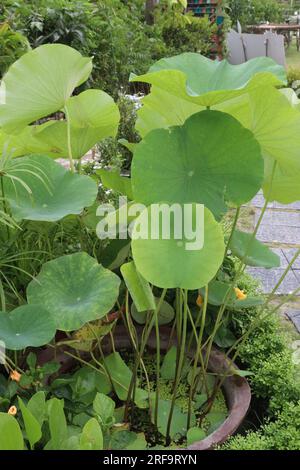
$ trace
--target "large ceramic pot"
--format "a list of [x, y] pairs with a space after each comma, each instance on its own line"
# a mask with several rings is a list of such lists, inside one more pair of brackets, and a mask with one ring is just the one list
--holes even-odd
[[[209, 450], [225, 442], [239, 427], [243, 421], [248, 411], [251, 399], [251, 391], [246, 378], [235, 375], [226, 378], [223, 385], [223, 391], [226, 401], [228, 409], [228, 417], [215, 431], [204, 439], [188, 447], [188, 450]], [[209, 363], [209, 370], [217, 374], [224, 374], [228, 368], [228, 362], [224, 354], [217, 349], [213, 349], [210, 356]], [[132, 346], [127, 330], [122, 326], [118, 326], [114, 333], [114, 342], [117, 350], [123, 349], [130, 349]], [[70, 372], [76, 364], [76, 361], [65, 354], [63, 350], [58, 350], [55, 358], [61, 362], [61, 373]], [[160, 342], [161, 352], [164, 353], [170, 345], [176, 345], [176, 339], [170, 341], [171, 331], [170, 327], [160, 327]], [[47, 349], [41, 350], [37, 357], [40, 364], [50, 361], [53, 357], [53, 349]], [[155, 351], [156, 347], [156, 341], [154, 329], [149, 338], [147, 345], [149, 349]], [[111, 352], [111, 344], [108, 338], [105, 338], [102, 343], [103, 351], [107, 354]], [[142, 332], [142, 328], [137, 326], [137, 332], [141, 336]], [[195, 351], [191, 348], [189, 356], [194, 357]]]
[[[188, 447], [189, 450], [206, 450], [213, 449], [214, 447], [223, 443], [237, 430], [243, 421], [249, 409], [251, 398], [251, 391], [248, 383], [246, 379], [239, 376], [235, 375], [226, 378], [223, 385], [223, 389], [228, 409], [228, 417], [218, 429], [204, 439]], [[224, 374], [228, 368], [228, 363], [224, 354], [216, 349], [213, 349], [209, 361], [209, 371], [219, 374]], [[121, 327], [116, 329], [114, 336], [115, 345], [116, 349], [127, 349], [131, 347], [131, 343], [125, 328]], [[160, 327], [160, 345], [162, 353], [166, 351], [170, 344], [171, 329], [167, 327]], [[156, 350], [156, 344], [155, 333], [153, 330], [148, 341], [148, 345], [149, 349]], [[188, 356], [193, 357], [196, 352], [192, 348]], [[104, 348], [108, 351], [110, 347], [108, 341]], [[175, 338], [170, 345], [177, 345]], [[138, 328], [137, 331], [142, 333], [142, 329]]]

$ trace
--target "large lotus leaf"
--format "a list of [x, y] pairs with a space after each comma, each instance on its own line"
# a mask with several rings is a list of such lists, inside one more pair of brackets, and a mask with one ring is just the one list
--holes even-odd
[[11, 312], [0, 312], [0, 339], [4, 342], [7, 349], [14, 350], [21, 350], [30, 347], [38, 347], [47, 344], [55, 336], [56, 328], [53, 319], [42, 303], [38, 305], [25, 305], [17, 308]]
[[83, 92], [76, 96], [71, 97], [67, 102], [65, 107], [68, 113], [68, 115], [72, 127], [87, 128], [87, 127], [94, 128], [101, 128], [104, 136], [115, 136], [117, 132], [120, 115], [118, 108], [113, 99], [106, 93], [100, 90], [94, 90], [90, 89]]
[[[22, 183], [17, 180], [8, 178], [4, 178], [5, 184], [5, 193], [13, 214], [16, 219], [47, 221], [56, 221], [70, 214], [79, 214], [84, 208], [93, 204], [97, 194], [97, 185], [90, 177], [72, 173], [48, 157], [41, 155], [33, 155], [29, 157], [23, 157], [12, 161], [9, 174], [22, 180]], [[30, 187], [31, 193], [27, 192]]]
[[1, 98], [0, 113], [0, 126], [9, 131], [19, 129], [39, 119], [63, 108], [75, 88], [87, 80], [92, 68], [91, 58], [85, 58], [76, 50], [68, 46], [60, 44], [45, 44], [25, 54], [11, 66], [1, 82], [0, 94]]
[[[271, 59], [262, 57], [251, 60], [244, 64], [234, 66], [225, 61], [213, 61], [197, 53], [186, 53], [169, 58], [160, 60], [152, 66], [147, 74], [132, 78], [132, 81], [140, 81], [152, 84], [151, 94], [143, 100], [143, 108], [138, 112], [139, 117], [137, 127], [143, 136], [153, 128], [166, 127], [182, 124], [187, 117], [196, 112], [196, 106], [212, 106], [242, 94], [251, 89], [268, 84], [275, 86], [286, 82], [286, 76], [283, 67], [279, 66]], [[157, 117], [157, 124], [154, 123]]]
[[[270, 200], [276, 200], [286, 204], [294, 201], [300, 199], [300, 160], [299, 156], [300, 142], [300, 114], [299, 109], [293, 106], [281, 92], [270, 87], [265, 87], [242, 97], [224, 103], [217, 108], [230, 114], [242, 123], [246, 127], [252, 131], [255, 137], [260, 144], [265, 161], [265, 172], [264, 193], [269, 196]], [[270, 193], [270, 180], [272, 173], [275, 160], [277, 163], [274, 180], [272, 186], [272, 190]]]
[[[151, 238], [152, 222], [155, 224], [155, 220], [151, 216], [151, 206], [142, 212], [135, 222], [132, 238], [132, 251], [134, 260], [138, 270], [147, 281], [156, 286], [163, 288], [174, 288], [197, 289], [206, 285], [216, 274], [223, 260], [224, 254], [224, 242], [222, 230], [208, 209], [204, 208], [204, 214], [203, 223], [196, 222], [197, 231], [203, 229], [204, 243], [201, 249], [188, 249], [188, 243], [192, 241], [187, 239], [184, 226], [181, 239], [175, 234], [175, 221], [171, 217], [170, 230], [170, 238], [166, 239], [162, 232], [161, 225], [157, 239]], [[196, 213], [200, 206], [194, 203], [192, 206], [191, 218], [195, 221]], [[148, 223], [144, 224], [147, 219]]]
[[226, 210], [225, 201], [240, 205], [250, 200], [260, 188], [263, 178], [263, 160], [261, 156], [259, 145], [248, 130], [241, 126], [239, 122], [227, 114], [216, 111], [203, 111], [190, 117], [182, 127], [175, 127], [170, 130], [155, 130], [148, 134], [144, 140], [136, 146], [132, 166], [132, 183], [134, 199], [147, 205], [153, 203], [163, 201], [183, 203], [190, 202], [202, 203], [212, 211], [218, 219]]
[[78, 329], [88, 322], [101, 318], [107, 314], [114, 305], [118, 296], [120, 282], [119, 278], [115, 274], [99, 265], [96, 260], [85, 253], [78, 253], [64, 256], [48, 262], [44, 264], [38, 276], [29, 285], [27, 289], [27, 296], [29, 304], [42, 303], [54, 319], [57, 329], [65, 331], [70, 331]]
[[[8, 155], [11, 157], [16, 157], [28, 154], [35, 153], [35, 143], [34, 139], [32, 135], [32, 128], [35, 126], [27, 126], [17, 135], [13, 135], [7, 134], [2, 130], [0, 130], [0, 154], [4, 155]], [[40, 144], [38, 148], [40, 149]]]
[[[66, 106], [71, 125], [71, 145], [73, 158], [78, 159], [85, 155], [96, 143], [107, 137], [114, 137], [117, 132], [119, 121], [119, 111], [117, 106], [109, 95], [99, 90], [87, 90], [79, 95], [68, 99]], [[65, 158], [69, 157], [68, 143], [67, 138], [67, 125], [65, 121], [59, 121], [51, 120], [40, 125], [27, 126], [18, 135], [8, 135], [2, 132], [0, 135], [0, 144], [3, 150], [6, 145], [13, 156], [16, 156], [41, 153], [56, 158]]]
[[262, 243], [258, 240], [250, 233], [243, 232], [235, 229], [230, 244], [230, 248], [233, 254], [242, 260], [244, 264], [251, 266], [269, 268], [280, 267], [280, 260], [279, 256], [274, 253], [270, 248]]
[[[67, 125], [65, 121], [50, 121], [39, 126], [35, 126], [32, 130], [32, 140], [27, 143], [27, 153], [42, 153], [53, 158], [68, 158], [69, 154], [67, 140]], [[93, 146], [104, 138], [109, 136], [104, 134], [107, 129], [97, 128], [81, 128], [71, 127], [71, 141], [72, 157], [75, 159], [81, 159]]]

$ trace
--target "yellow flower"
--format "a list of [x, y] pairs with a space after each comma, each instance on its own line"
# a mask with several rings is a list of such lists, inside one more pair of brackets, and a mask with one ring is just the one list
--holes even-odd
[[198, 295], [196, 302], [197, 306], [200, 307], [203, 305], [203, 297], [200, 295]]
[[12, 416], [15, 416], [17, 414], [17, 410], [16, 406], [11, 406], [8, 411], [7, 413]]
[[10, 379], [14, 381], [19, 382], [21, 378], [21, 374], [19, 373], [15, 370], [11, 372], [10, 375]]
[[238, 300], [245, 300], [247, 298], [247, 294], [243, 293], [245, 292], [239, 289], [240, 288], [235, 288], [235, 293]]

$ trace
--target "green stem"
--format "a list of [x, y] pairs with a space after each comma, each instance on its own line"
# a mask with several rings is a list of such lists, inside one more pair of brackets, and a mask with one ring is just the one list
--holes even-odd
[[140, 349], [137, 353], [135, 363], [134, 369], [131, 381], [128, 389], [128, 393], [126, 403], [124, 417], [125, 422], [128, 415], [128, 408], [132, 393], [135, 387], [137, 373], [139, 365], [141, 362], [144, 350], [146, 346], [151, 332], [154, 325], [156, 312], [159, 312], [163, 301], [167, 291], [167, 289], [163, 289], [162, 293], [158, 303], [150, 321], [148, 325], [144, 330], [142, 336], [141, 344]]
[[200, 331], [199, 333], [194, 361], [190, 388], [189, 399], [188, 413], [187, 424], [187, 429], [189, 429], [191, 420], [192, 402], [194, 394], [194, 385], [199, 357], [202, 359], [201, 363], [203, 368], [202, 372], [204, 378], [206, 373], [205, 368], [203, 363], [202, 350], [201, 352], [203, 336], [205, 326], [206, 316], [208, 301], [208, 285], [205, 288], [205, 296], [202, 314]]
[[[5, 197], [4, 182], [4, 177], [2, 174], [0, 178], [1, 180], [1, 189], [3, 200], [3, 209], [5, 214], [8, 215], [9, 215], [8, 207], [7, 206]], [[6, 224], [7, 238], [9, 242], [10, 240], [10, 230], [8, 225]]]
[[160, 382], [160, 337], [159, 328], [158, 315], [159, 313], [156, 309], [155, 316], [155, 322], [156, 344], [156, 394], [155, 401], [154, 420], [154, 424], [157, 425], [158, 419], [158, 408], [159, 402]]
[[[176, 371], [176, 375], [174, 387], [172, 397], [170, 409], [167, 426], [166, 435], [166, 444], [169, 445], [170, 441], [170, 432], [175, 405], [178, 387], [181, 379], [183, 365], [185, 356], [186, 348], [187, 323], [188, 313], [187, 314], [188, 299], [188, 291], [184, 289], [183, 294], [183, 303], [182, 326], [180, 349], [180, 352], [178, 366]], [[182, 308], [179, 309], [182, 310]]]
[[234, 232], [236, 228], [240, 213], [241, 207], [239, 206], [236, 210], [234, 221], [231, 228], [230, 236], [229, 236], [225, 250], [224, 260], [226, 258], [234, 233]]
[[73, 158], [72, 154], [71, 137], [71, 127], [69, 114], [66, 106], [64, 109], [64, 110], [67, 122], [67, 140], [68, 150], [70, 165], [71, 172], [74, 173], [75, 171], [74, 161]]
[[215, 336], [220, 326], [221, 321], [231, 295], [232, 289], [235, 285], [237, 280], [244, 270], [246, 266], [245, 261], [247, 257], [249, 249], [251, 248], [252, 243], [255, 238], [267, 208], [272, 191], [272, 187], [276, 169], [277, 165], [276, 160], [273, 165], [269, 192], [266, 198], [265, 203], [254, 231], [251, 236], [246, 248], [244, 255], [241, 261], [238, 269], [234, 276], [233, 280], [226, 293], [223, 304], [221, 305], [217, 315], [217, 318], [214, 326], [213, 331], [209, 338], [207, 350], [206, 355], [206, 367], [207, 369], [210, 354]]

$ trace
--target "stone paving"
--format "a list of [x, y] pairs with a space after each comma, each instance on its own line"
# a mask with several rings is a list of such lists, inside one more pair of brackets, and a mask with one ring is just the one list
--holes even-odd
[[[261, 268], [249, 268], [246, 270], [261, 281], [262, 287], [264, 293], [270, 293], [273, 289], [296, 252], [300, 247], [300, 201], [289, 205], [284, 205], [277, 203], [270, 203], [267, 209], [257, 234], [258, 239], [269, 246], [280, 258], [281, 262], [281, 266], [270, 270]], [[293, 265], [293, 267], [277, 291], [278, 295], [285, 295], [291, 293], [300, 286], [300, 255]], [[294, 324], [300, 334], [300, 291], [299, 294], [294, 300], [292, 307], [287, 307], [284, 313]], [[254, 222], [256, 224], [259, 218], [265, 202], [261, 192], [252, 200], [250, 205], [255, 209]]]

